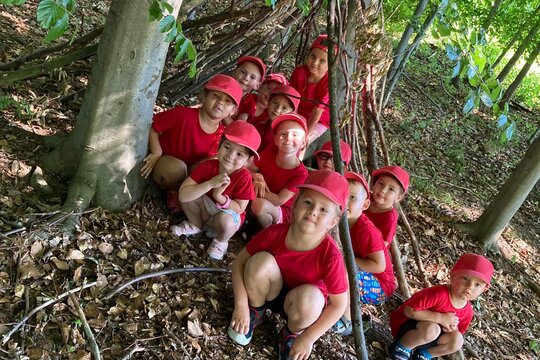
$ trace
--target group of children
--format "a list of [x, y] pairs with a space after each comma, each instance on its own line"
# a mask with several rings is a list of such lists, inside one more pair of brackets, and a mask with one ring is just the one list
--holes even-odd
[[[334, 171], [332, 143], [328, 142], [313, 153], [319, 170], [308, 172], [301, 159], [307, 146], [326, 132], [329, 126], [328, 107], [328, 48], [325, 34], [313, 41], [305, 65], [295, 68], [289, 81], [283, 74], [266, 74], [266, 66], [259, 57], [241, 56], [231, 76], [216, 74], [205, 86], [200, 107], [177, 107], [155, 115], [149, 136], [149, 152], [140, 171], [143, 177], [151, 176], [158, 186], [167, 191], [167, 204], [172, 211], [183, 211], [187, 219], [170, 229], [177, 236], [189, 236], [205, 232], [212, 241], [207, 251], [209, 258], [221, 260], [227, 252], [229, 239], [239, 230], [248, 214], [264, 229], [253, 236], [235, 258], [232, 271], [234, 309], [228, 331], [229, 337], [238, 344], [247, 345], [251, 341], [255, 327], [265, 320], [268, 311], [281, 314], [287, 323], [280, 331], [279, 359], [308, 359], [315, 341], [328, 330], [348, 336], [352, 331], [347, 278], [342, 252], [329, 233], [346, 211], [355, 258], [359, 294], [363, 303], [377, 305], [391, 297], [396, 287], [389, 247], [396, 231], [398, 216], [394, 206], [406, 195], [409, 185], [409, 174], [399, 166], [386, 166], [371, 172], [371, 187], [361, 174], [345, 170], [344, 176]], [[391, 359], [427, 359], [456, 351], [462, 346], [464, 333], [473, 316], [470, 302], [488, 288], [494, 268], [487, 259], [479, 255], [465, 254], [456, 263], [450, 274], [450, 284], [421, 290], [391, 315], [392, 332], [396, 340], [389, 348]], [[341, 159], [346, 170], [352, 158], [351, 147], [341, 140]]]

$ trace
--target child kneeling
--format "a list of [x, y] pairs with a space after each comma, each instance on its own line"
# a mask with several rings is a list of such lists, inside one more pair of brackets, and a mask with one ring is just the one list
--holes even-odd
[[390, 321], [392, 334], [396, 340], [389, 348], [391, 359], [400, 360], [412, 359], [423, 360], [454, 353], [462, 347], [464, 341], [463, 337], [474, 315], [473, 309], [470, 302], [486, 291], [489, 286], [494, 270], [492, 263], [483, 256], [469, 253], [461, 256], [450, 271], [450, 284], [429, 287], [415, 294], [390, 315]]
[[245, 210], [249, 201], [255, 197], [250, 173], [245, 166], [254, 156], [258, 157], [257, 150], [260, 144], [260, 136], [255, 128], [249, 123], [238, 121], [230, 124], [226, 129], [218, 151], [217, 158], [208, 160], [200, 164], [181, 185], [179, 193], [182, 208], [188, 219], [180, 224], [171, 227], [171, 231], [178, 236], [184, 235], [188, 236], [197, 234], [202, 232], [203, 226], [207, 227], [207, 235], [214, 238], [208, 250], [208, 256], [216, 260], [221, 260], [226, 252], [229, 240], [239, 228], [245, 217]]
[[251, 341], [254, 328], [264, 320], [267, 308], [280, 313], [287, 319], [287, 323], [280, 331], [279, 359], [307, 359], [312, 350], [314, 342], [334, 324], [344, 312], [347, 304], [347, 292], [348, 286], [343, 258], [335, 242], [327, 232], [337, 224], [348, 197], [348, 187], [346, 179], [338, 173], [325, 171], [314, 171], [309, 175], [304, 184], [298, 186], [300, 190], [293, 207], [293, 220], [291, 224], [279, 224], [273, 225], [257, 234], [238, 255], [233, 263], [232, 278], [234, 292], [235, 306], [228, 332], [229, 337], [238, 344], [246, 345]]

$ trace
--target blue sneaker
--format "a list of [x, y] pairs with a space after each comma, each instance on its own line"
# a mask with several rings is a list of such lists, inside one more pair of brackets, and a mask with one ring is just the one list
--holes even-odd
[[279, 360], [290, 360], [289, 353], [291, 348], [293, 344], [295, 338], [299, 336], [299, 334], [293, 333], [288, 329], [287, 325], [284, 325], [280, 331], [279, 354]]
[[339, 334], [347, 336], [352, 334], [353, 329], [352, 322], [344, 317], [343, 315], [332, 327], [332, 331], [337, 334]]
[[229, 325], [227, 332], [229, 337], [236, 343], [240, 345], [244, 346], [248, 345], [251, 341], [253, 335], [253, 331], [255, 327], [259, 325], [265, 320], [266, 316], [266, 307], [258, 310], [251, 306], [249, 306], [250, 314], [250, 322], [249, 329], [247, 334], [240, 333], [236, 331]]
[[388, 352], [390, 356], [390, 359], [395, 360], [406, 360], [410, 359], [412, 354], [412, 350], [402, 347], [401, 344], [400, 344], [396, 342], [392, 342], [388, 347]]

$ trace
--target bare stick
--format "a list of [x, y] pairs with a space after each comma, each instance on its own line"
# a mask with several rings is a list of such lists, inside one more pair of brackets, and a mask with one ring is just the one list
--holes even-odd
[[409, 81], [410, 85], [411, 84], [429, 100], [435, 105], [440, 112], [444, 112], [443, 110], [438, 103], [429, 96], [420, 86], [411, 79], [404, 73], [402, 75], [405, 79]]
[[203, 272], [215, 272], [230, 273], [229, 269], [218, 268], [198, 267], [191, 268], [171, 269], [145, 274], [140, 276], [132, 279], [120, 286], [115, 289], [109, 293], [104, 297], [104, 300], [108, 300], [116, 294], [131, 285], [142, 280], [156, 277], [178, 273]]
[[146, 350], [145, 348], [140, 346], [137, 343], [130, 351], [130, 352], [123, 357], [122, 360], [129, 360], [134, 353], [141, 352]]
[[411, 295], [409, 287], [403, 268], [401, 261], [401, 254], [396, 236], [394, 239], [390, 244], [390, 249], [394, 266], [394, 268], [398, 282], [399, 287], [402, 294], [407, 300]]
[[183, 342], [169, 329], [167, 329], [167, 332], [173, 339], [181, 348], [186, 356], [191, 359], [191, 355], [187, 350], [183, 344]]
[[88, 323], [85, 315], [83, 310], [80, 305], [76, 297], [70, 292], [69, 297], [75, 306], [79, 315], [79, 317], [82, 323], [84, 331], [90, 343], [90, 347], [95, 360], [101, 360], [100, 350], [92, 331]]
[[22, 326], [27, 322], [29, 318], [42, 309], [47, 307], [52, 304], [53, 304], [66, 297], [71, 293], [75, 293], [80, 291], [97, 285], [99, 283], [96, 281], [67, 291], [61, 294], [55, 298], [48, 301], [35, 308], [30, 312], [10, 330], [7, 334], [3, 336], [2, 344], [6, 344], [14, 333]]
[[0, 233], [0, 237], [6, 238], [11, 235], [21, 232], [26, 230], [26, 227], [22, 227], [4, 233]]

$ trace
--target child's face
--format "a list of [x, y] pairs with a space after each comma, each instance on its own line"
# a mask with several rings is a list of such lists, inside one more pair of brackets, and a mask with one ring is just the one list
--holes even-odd
[[487, 290], [487, 285], [484, 281], [477, 277], [471, 275], [459, 274], [451, 275], [450, 280], [450, 291], [453, 298], [457, 300], [464, 300], [471, 301], [475, 299], [485, 291]]
[[213, 119], [218, 120], [222, 120], [222, 119], [232, 115], [236, 110], [236, 105], [232, 98], [228, 95], [219, 91], [209, 90], [205, 93], [202, 104], [202, 109], [207, 116]]
[[253, 90], [257, 90], [260, 85], [261, 79], [261, 74], [259, 68], [253, 63], [246, 61], [237, 66], [232, 75], [232, 77], [236, 79], [240, 85], [244, 93], [247, 93]]
[[370, 201], [367, 197], [367, 191], [361, 183], [357, 181], [349, 181], [349, 195], [347, 207], [348, 215], [348, 220], [356, 220], [362, 215], [363, 211], [367, 209], [370, 205]]
[[294, 210], [294, 222], [305, 234], [322, 234], [326, 233], [338, 223], [339, 219], [339, 212], [336, 204], [327, 197], [316, 190], [309, 189], [305, 189], [301, 194], [295, 203]]
[[257, 97], [258, 102], [262, 104], [263, 106], [268, 107], [271, 92], [277, 87], [278, 83], [273, 81], [271, 81], [265, 83], [261, 85], [258, 91], [258, 99]]
[[373, 196], [372, 203], [378, 207], [382, 209], [389, 209], [393, 207], [395, 203], [400, 201], [403, 197], [401, 184], [392, 176], [382, 175], [374, 182], [372, 189]]
[[316, 155], [316, 159], [318, 167], [321, 170], [334, 171], [334, 168], [333, 155], [325, 152], [321, 152]]
[[218, 151], [218, 158], [220, 166], [227, 174], [229, 174], [245, 166], [250, 158], [250, 154], [249, 150], [245, 147], [241, 145], [234, 143], [227, 139], [225, 139], [221, 144]]
[[290, 101], [286, 96], [280, 95], [273, 95], [270, 100], [268, 106], [268, 113], [270, 120], [272, 120], [281, 115], [293, 112], [294, 109]]
[[279, 125], [275, 132], [274, 137], [275, 144], [279, 151], [287, 153], [297, 153], [303, 147], [305, 140], [305, 132], [301, 125], [294, 121], [285, 121]]
[[310, 52], [306, 61], [306, 65], [307, 65], [311, 75], [318, 79], [323, 77], [326, 73], [328, 69], [328, 57], [326, 52], [317, 48], [313, 48]]

